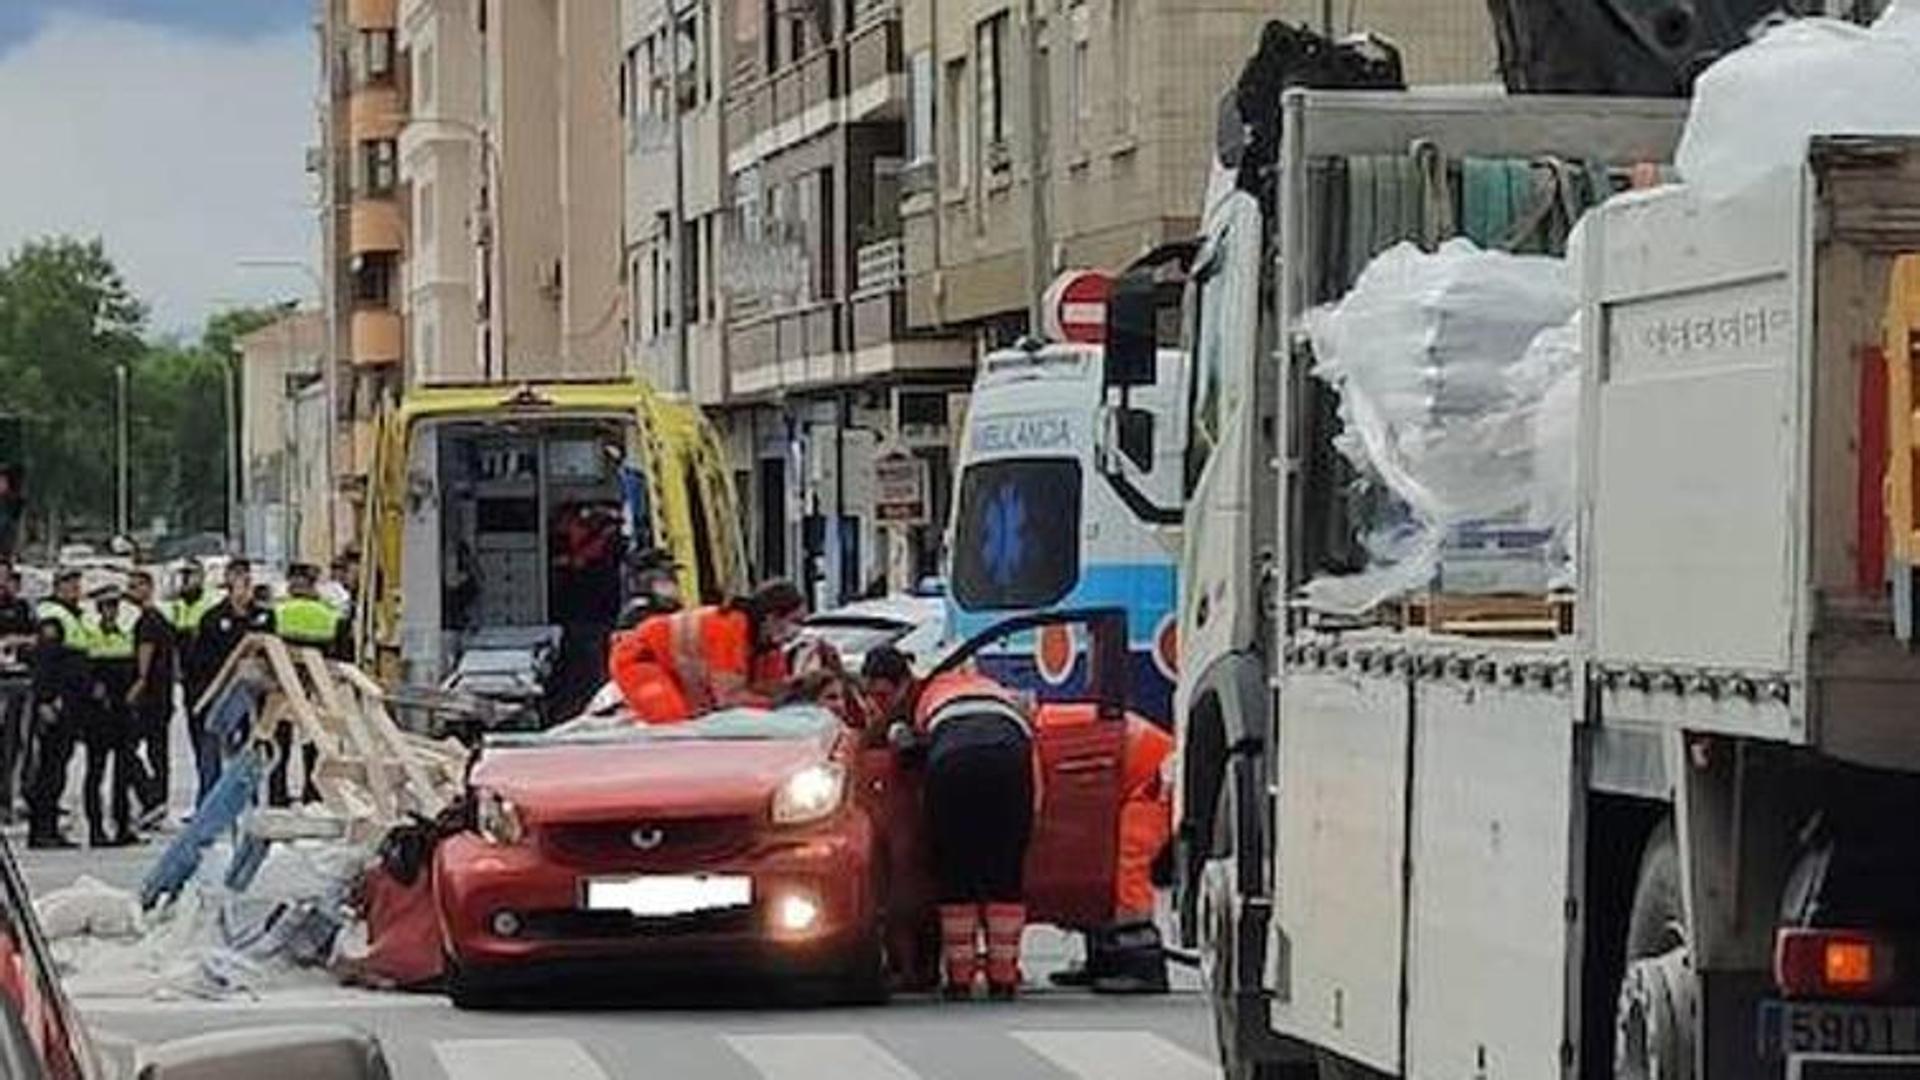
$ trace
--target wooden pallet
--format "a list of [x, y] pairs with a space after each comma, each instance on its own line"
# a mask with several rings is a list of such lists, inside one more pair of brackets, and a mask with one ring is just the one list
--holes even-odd
[[1573, 630], [1573, 597], [1569, 594], [1529, 596], [1423, 593], [1389, 604], [1385, 620], [1395, 628], [1474, 637], [1539, 639], [1569, 636]]

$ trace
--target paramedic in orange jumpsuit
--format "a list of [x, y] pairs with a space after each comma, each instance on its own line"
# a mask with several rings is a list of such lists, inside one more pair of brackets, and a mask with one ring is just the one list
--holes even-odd
[[[1051, 980], [1057, 985], [1086, 985], [1101, 993], [1162, 993], [1168, 990], [1166, 964], [1161, 940], [1154, 920], [1155, 898], [1152, 867], [1172, 836], [1172, 794], [1161, 773], [1174, 748], [1172, 736], [1143, 718], [1130, 714], [1125, 718], [1114, 894], [1114, 922], [1088, 935], [1087, 966], [1056, 973]], [[1042, 709], [1042, 723], [1053, 715]], [[1066, 717], [1086, 717], [1086, 713], [1068, 713]]]
[[676, 723], [723, 708], [769, 706], [788, 676], [784, 651], [797, 633], [805, 611], [804, 597], [793, 583], [778, 579], [759, 586], [750, 596], [723, 604], [649, 617], [633, 630], [617, 636], [609, 658], [610, 674], [639, 721], [654, 724]]

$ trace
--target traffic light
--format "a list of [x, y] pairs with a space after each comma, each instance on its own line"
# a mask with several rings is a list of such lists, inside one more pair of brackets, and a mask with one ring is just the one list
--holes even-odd
[[10, 559], [18, 549], [26, 514], [25, 487], [25, 422], [23, 417], [0, 415], [0, 559]]

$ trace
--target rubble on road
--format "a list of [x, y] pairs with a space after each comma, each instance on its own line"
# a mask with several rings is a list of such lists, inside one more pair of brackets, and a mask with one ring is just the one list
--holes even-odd
[[[388, 884], [395, 861], [407, 864], [406, 883], [416, 885], [436, 838], [460, 820], [454, 806], [463, 786], [468, 751], [455, 740], [433, 740], [403, 731], [393, 720], [382, 689], [362, 671], [266, 634], [244, 640], [198, 703], [225, 758], [220, 781], [152, 866], [136, 895], [85, 877], [36, 901], [56, 958], [80, 997], [222, 998], [343, 980], [376, 985], [419, 985], [438, 973], [389, 972]], [[258, 796], [277, 754], [275, 736], [283, 727], [292, 731], [294, 747], [317, 752], [311, 779], [320, 801], [296, 808], [261, 808]]]

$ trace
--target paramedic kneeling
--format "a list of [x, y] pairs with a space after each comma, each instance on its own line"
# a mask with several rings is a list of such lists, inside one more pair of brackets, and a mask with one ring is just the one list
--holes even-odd
[[769, 706], [788, 676], [783, 650], [797, 634], [805, 612], [804, 597], [793, 583], [778, 579], [759, 586], [750, 596], [719, 605], [648, 617], [633, 630], [617, 636], [609, 658], [610, 675], [639, 721], [652, 724], [677, 723], [721, 708]]

